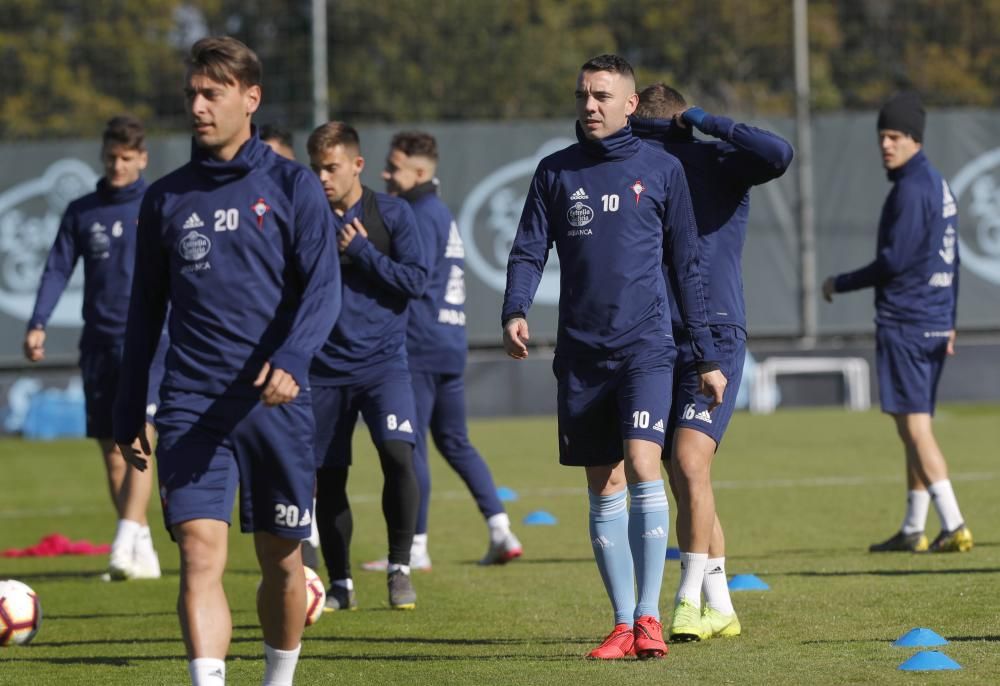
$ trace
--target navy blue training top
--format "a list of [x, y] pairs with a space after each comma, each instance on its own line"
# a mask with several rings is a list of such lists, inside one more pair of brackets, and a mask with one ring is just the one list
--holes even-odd
[[115, 405], [115, 437], [119, 442], [131, 441], [142, 427], [142, 405], [135, 400], [145, 396], [146, 375], [135, 372], [149, 367], [169, 303], [169, 346], [163, 387], [212, 396], [256, 397], [261, 390], [251, 385], [266, 362], [291, 374], [301, 388], [308, 388], [308, 363], [329, 333], [340, 310], [340, 270], [329, 206], [317, 177], [304, 166], [280, 157], [258, 138], [256, 130], [231, 161], [218, 161], [193, 142], [191, 161], [150, 186], [141, 208], [135, 273], [124, 352], [123, 369]]
[[467, 354], [466, 318], [464, 305], [466, 295], [464, 277], [464, 246], [452, 214], [437, 193], [435, 182], [427, 182], [399, 195], [411, 204], [430, 259], [430, 271], [426, 289], [421, 298], [411, 301], [407, 331], [407, 349], [410, 369], [416, 371], [450, 374], [459, 374], [464, 371]]
[[[672, 154], [680, 160], [689, 186], [699, 237], [699, 258], [709, 323], [734, 325], [747, 330], [741, 259], [746, 236], [750, 204], [749, 192], [752, 186], [762, 184], [781, 176], [792, 162], [793, 150], [789, 143], [773, 133], [722, 117], [706, 114], [698, 129], [720, 140], [703, 140], [695, 137], [691, 128], [682, 128], [670, 120], [630, 117], [636, 135]], [[683, 325], [680, 311], [676, 306], [677, 285], [668, 264], [664, 261], [664, 273], [671, 291], [672, 316], [675, 332]]]
[[82, 257], [84, 262], [84, 287], [82, 313], [84, 324], [79, 343], [80, 349], [121, 344], [125, 331], [135, 258], [136, 230], [140, 205], [147, 186], [142, 178], [124, 188], [112, 188], [104, 177], [98, 182], [96, 191], [70, 202], [65, 211], [41, 278], [34, 310], [28, 323], [28, 329], [43, 328], [47, 323], [71, 276], [77, 260]]
[[946, 181], [930, 163], [922, 151], [918, 151], [905, 165], [888, 173], [888, 177], [894, 184], [882, 208], [878, 232], [876, 260], [862, 268], [836, 276], [836, 292], [845, 292], [875, 286], [876, 324], [907, 323], [943, 331], [955, 328], [960, 262], [957, 237], [958, 224], [957, 205]]
[[629, 125], [603, 140], [587, 140], [577, 123], [577, 143], [544, 158], [535, 170], [509, 258], [501, 322], [528, 313], [551, 247], [556, 246], [561, 265], [557, 355], [591, 357], [619, 353], [645, 341], [672, 336], [669, 298], [660, 266], [665, 256], [678, 276], [681, 313], [691, 333], [692, 352], [698, 361], [717, 362], [706, 318], [697, 247], [697, 232], [687, 185], [679, 160], [635, 137]]
[[[343, 289], [341, 314], [310, 368], [311, 384], [327, 386], [346, 385], [373, 377], [386, 363], [406, 361], [407, 305], [423, 294], [428, 279], [428, 261], [414, 214], [406, 201], [383, 193], [375, 193], [376, 203], [390, 241], [390, 254], [381, 253], [371, 241], [359, 234], [354, 237], [344, 254], [351, 258], [351, 263], [342, 266]], [[327, 207], [326, 211], [337, 231], [357, 217], [364, 224], [363, 202], [359, 200], [341, 217]]]

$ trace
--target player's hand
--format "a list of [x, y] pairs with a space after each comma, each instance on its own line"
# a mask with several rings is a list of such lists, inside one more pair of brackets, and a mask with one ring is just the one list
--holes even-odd
[[46, 333], [44, 329], [35, 328], [27, 332], [23, 346], [24, 354], [27, 359], [32, 362], [42, 361], [45, 357], [44, 343], [46, 338]]
[[699, 128], [701, 124], [706, 116], [706, 112], [702, 108], [695, 106], [691, 106], [673, 116], [673, 120], [680, 128], [685, 129], [692, 127]]
[[511, 357], [515, 359], [525, 359], [529, 356], [526, 344], [530, 337], [527, 320], [518, 316], [509, 320], [504, 327], [503, 336], [503, 343], [505, 352]]
[[118, 447], [123, 457], [128, 464], [140, 471], [145, 471], [149, 465], [149, 460], [152, 454], [151, 443], [149, 439], [149, 429], [150, 425], [147, 423], [143, 430], [131, 443], [127, 444], [119, 443]]
[[706, 397], [711, 398], [708, 408], [710, 412], [722, 404], [725, 390], [727, 385], [727, 380], [723, 373], [719, 370], [714, 370], [700, 374], [700, 393]]
[[955, 343], [957, 336], [957, 331], [953, 329], [949, 331], [949, 332], [946, 350], [946, 354], [949, 356], [955, 356]]
[[266, 405], [271, 407], [290, 402], [298, 396], [300, 388], [293, 376], [284, 370], [277, 368], [272, 368], [269, 362], [266, 361], [254, 383], [254, 387], [263, 387], [261, 394], [261, 400]]
[[822, 285], [822, 294], [825, 301], [829, 303], [833, 302], [833, 296], [835, 293], [835, 278], [831, 276], [825, 279]]
[[364, 238], [368, 237], [367, 231], [359, 218], [354, 218], [352, 221], [345, 224], [340, 231], [338, 235], [338, 248], [340, 253], [344, 253], [349, 245], [356, 235], [360, 235]]

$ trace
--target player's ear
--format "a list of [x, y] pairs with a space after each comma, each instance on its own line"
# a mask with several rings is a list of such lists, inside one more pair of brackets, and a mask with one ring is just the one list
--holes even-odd
[[138, 167], [140, 172], [145, 170], [148, 165], [148, 151], [142, 150], [139, 154], [138, 163]]
[[362, 155], [358, 155], [355, 159], [354, 163], [356, 175], [360, 175], [363, 170], [365, 165], [365, 161]]
[[254, 114], [258, 109], [261, 102], [262, 92], [260, 85], [254, 85], [249, 87], [248, 87], [244, 93], [244, 100], [246, 108], [246, 113], [250, 115]]
[[626, 116], [630, 115], [634, 113], [637, 107], [639, 101], [639, 97], [637, 93], [633, 92], [629, 97], [626, 104]]

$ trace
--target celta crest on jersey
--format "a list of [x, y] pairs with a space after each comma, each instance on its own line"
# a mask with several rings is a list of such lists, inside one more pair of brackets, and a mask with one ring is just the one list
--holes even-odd
[[263, 229], [263, 223], [266, 214], [271, 208], [261, 196], [256, 202], [251, 205], [251, 209], [256, 217], [259, 231]]
[[646, 188], [641, 181], [637, 179], [630, 187], [630, 188], [635, 195], [636, 205], [638, 205], [641, 194], [646, 190]]

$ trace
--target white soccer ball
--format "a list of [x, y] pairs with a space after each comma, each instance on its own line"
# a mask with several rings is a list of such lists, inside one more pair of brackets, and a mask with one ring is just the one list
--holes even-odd
[[14, 580], [1, 580], [0, 585], [0, 647], [12, 645], [25, 645], [33, 639], [39, 629], [42, 618], [41, 606], [36, 593], [24, 583]]
[[306, 614], [305, 625], [310, 626], [316, 623], [323, 616], [326, 595], [324, 585], [320, 577], [311, 568], [304, 566], [305, 579], [306, 585]]

